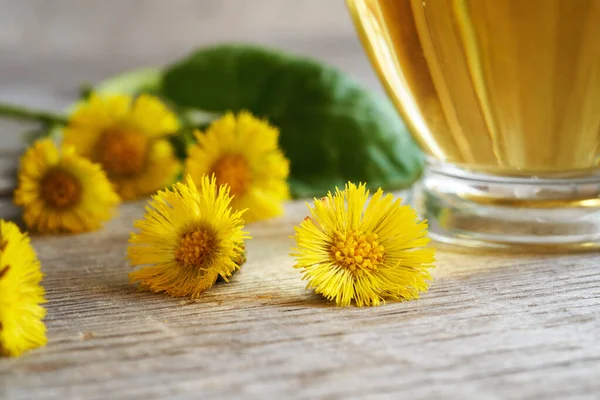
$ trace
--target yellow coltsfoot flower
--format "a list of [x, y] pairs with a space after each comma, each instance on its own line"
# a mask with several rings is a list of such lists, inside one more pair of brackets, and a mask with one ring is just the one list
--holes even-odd
[[384, 196], [380, 188], [368, 202], [369, 192], [365, 186], [348, 183], [343, 191], [336, 188], [336, 193], [319, 200], [315, 198], [313, 208], [309, 207], [311, 215], [295, 228], [297, 247], [293, 249], [297, 262], [294, 267], [303, 271], [303, 280], [308, 280], [307, 286], [343, 307], [353, 302], [358, 306], [376, 306], [388, 299], [415, 299], [428, 288], [427, 280], [431, 279], [428, 269], [433, 267], [435, 249], [422, 247], [428, 243], [426, 221], [418, 221], [417, 213], [408, 206], [400, 205], [401, 201], [388, 194]]
[[289, 189], [286, 181], [289, 173], [289, 163], [278, 146], [279, 131], [265, 121], [256, 118], [246, 111], [236, 116], [231, 112], [211, 124], [206, 133], [196, 132], [198, 143], [190, 148], [188, 157], [185, 163], [185, 175], [189, 174], [198, 183], [204, 175], [216, 175], [217, 184], [226, 184], [231, 188], [232, 206], [235, 210], [247, 209], [244, 218], [248, 223], [273, 217], [283, 214], [283, 201], [289, 198]]
[[187, 296], [197, 298], [220, 277], [227, 281], [234, 271], [240, 268], [245, 259], [245, 240], [250, 238], [244, 229], [243, 211], [232, 211], [230, 205], [231, 199], [228, 186], [217, 186], [215, 178], [201, 177], [198, 188], [189, 175], [185, 183], [176, 183], [171, 190], [160, 191], [152, 197], [144, 219], [136, 221], [135, 226], [141, 232], [132, 234], [129, 240], [128, 257], [133, 267], [143, 267], [129, 274], [131, 283], [140, 283], [141, 288], [157, 292], [163, 292], [174, 297]]
[[111, 218], [120, 200], [106, 176], [99, 165], [77, 155], [73, 147], [63, 146], [59, 150], [50, 139], [43, 139], [35, 142], [22, 157], [18, 174], [18, 186], [15, 192], [14, 200], [15, 204], [23, 207], [23, 219], [30, 230], [40, 233], [58, 233], [62, 232], [77, 233], [95, 230], [101, 227], [102, 223]]
[[75, 147], [78, 153], [91, 160], [100, 163], [110, 179], [115, 185], [120, 196], [127, 201], [151, 194], [173, 182], [181, 169], [181, 165], [166, 137], [176, 132], [180, 128], [176, 117], [158, 98], [144, 94], [136, 98], [128, 95], [100, 95], [92, 94], [87, 102], [82, 105], [72, 115], [67, 126], [64, 130], [64, 143]]
[[19, 356], [25, 351], [45, 345], [47, 341], [46, 336], [46, 329], [42, 320], [46, 314], [45, 310], [40, 304], [45, 303], [44, 290], [40, 283], [43, 276], [40, 269], [40, 263], [31, 245], [28, 235], [21, 232], [14, 223], [0, 220], [0, 355], [11, 356]]

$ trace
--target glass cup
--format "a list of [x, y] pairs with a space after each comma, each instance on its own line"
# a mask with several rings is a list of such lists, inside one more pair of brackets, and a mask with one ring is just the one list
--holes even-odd
[[427, 168], [415, 192], [415, 203], [424, 218], [429, 219], [431, 237], [439, 242], [477, 247], [515, 247], [553, 249], [590, 249], [600, 247], [600, 41], [600, 0], [346, 0], [363, 45], [383, 84], [414, 138], [427, 155]]

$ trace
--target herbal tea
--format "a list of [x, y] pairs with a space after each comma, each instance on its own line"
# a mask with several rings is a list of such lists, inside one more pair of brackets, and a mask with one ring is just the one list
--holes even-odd
[[480, 172], [504, 175], [534, 175], [548, 177], [571, 174], [585, 175], [598, 167], [600, 129], [600, 0], [347, 0], [368, 53], [389, 93], [421, 147], [436, 159]]

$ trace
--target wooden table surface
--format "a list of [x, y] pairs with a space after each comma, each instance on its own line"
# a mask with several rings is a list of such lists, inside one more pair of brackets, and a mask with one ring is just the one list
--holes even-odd
[[[197, 301], [168, 298], [158, 294], [140, 293], [127, 283], [126, 243], [134, 219], [141, 217], [144, 201], [124, 204], [118, 217], [100, 232], [74, 236], [35, 237], [33, 241], [46, 273], [48, 345], [17, 359], [0, 359], [0, 399], [143, 399], [166, 398], [295, 398], [528, 399], [600, 399], [600, 255], [596, 253], [553, 255], [525, 255], [469, 253], [439, 251], [432, 289], [419, 300], [369, 308], [338, 308], [306, 290], [288, 255], [293, 227], [307, 214], [303, 202], [289, 202], [284, 217], [248, 226], [255, 239], [248, 243], [248, 262], [229, 284], [219, 284]], [[243, 38], [321, 58], [353, 74], [376, 90], [380, 90], [355, 38], [342, 2], [330, 0], [124, 1], [0, 1], [0, 98], [59, 110], [73, 100], [78, 84], [86, 80], [94, 82], [126, 68], [166, 63], [199, 44]], [[10, 188], [14, 155], [21, 145], [15, 136], [20, 126], [2, 124], [0, 163], [5, 180], [0, 179], [0, 217], [13, 219], [19, 215], [6, 196]]]

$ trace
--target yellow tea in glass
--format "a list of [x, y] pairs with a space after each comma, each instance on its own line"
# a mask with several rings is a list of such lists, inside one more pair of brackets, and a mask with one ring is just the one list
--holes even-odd
[[428, 166], [416, 192], [417, 206], [430, 223], [432, 237], [438, 241], [480, 247], [596, 248], [600, 246], [600, 0], [346, 0], [365, 49], [388, 93], [415, 139], [428, 156]]

